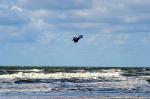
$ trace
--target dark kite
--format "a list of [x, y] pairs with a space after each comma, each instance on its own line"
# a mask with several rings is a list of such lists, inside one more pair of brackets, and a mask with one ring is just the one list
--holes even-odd
[[83, 35], [78, 35], [80, 36], [74, 36], [72, 42], [73, 40], [75, 44], [76, 43], [82, 38], [83, 38]]

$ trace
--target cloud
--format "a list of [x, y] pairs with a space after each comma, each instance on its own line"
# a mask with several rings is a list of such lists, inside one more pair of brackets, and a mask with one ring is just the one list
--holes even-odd
[[47, 9], [51, 10], [52, 8], [52, 10], [57, 9], [62, 10], [62, 9], [66, 10], [69, 9], [67, 10], [74, 9], [80, 9], [89, 8], [91, 4], [91, 0], [61, 0], [57, 1], [53, 0], [43, 0], [45, 1], [41, 0], [36, 1], [38, 0], [19, 0], [18, 3], [19, 6], [29, 9], [37, 10], [40, 9]]
[[16, 11], [23, 12], [23, 9], [17, 6], [14, 6], [10, 9]]
[[[150, 0], [100, 0], [0, 0], [0, 47], [4, 49], [0, 51], [0, 52], [8, 58], [6, 64], [10, 59], [9, 58], [11, 53], [18, 53], [18, 51], [25, 54], [17, 54], [24, 57], [23, 62], [29, 57], [32, 64], [32, 58], [36, 59], [35, 63], [39, 62], [43, 59], [44, 64], [51, 63], [54, 59], [54, 63], [58, 63], [67, 64], [69, 59], [72, 64], [85, 62], [87, 58], [95, 64], [101, 64], [99, 59], [103, 56], [102, 63], [107, 64], [115, 60], [116, 63], [121, 62], [121, 59], [124, 60], [121, 56], [128, 58], [135, 52], [135, 56], [142, 51], [147, 55], [149, 49], [150, 29], [149, 31], [150, 23], [150, 10], [149, 3], [150, 5]], [[72, 41], [72, 35], [78, 35], [83, 33], [84, 37], [79, 43], [75, 44]], [[76, 59], [76, 61], [71, 61], [72, 59]], [[6, 55], [9, 51], [10, 54]], [[40, 60], [36, 57], [39, 56]], [[17, 59], [12, 62], [18, 61]], [[106, 62], [105, 60], [111, 60]], [[76, 58], [71, 58], [73, 56]], [[16, 56], [16, 54], [13, 55]]]
[[[0, 8], [0, 25], [3, 25], [1, 26], [6, 25], [14, 25], [12, 26], [18, 25], [22, 25], [27, 23], [28, 19], [27, 17], [23, 16], [25, 14], [21, 13], [22, 11], [22, 9], [16, 6], [11, 7], [11, 5], [9, 8], [8, 4], [6, 7], [6, 4], [2, 4]], [[15, 12], [18, 11], [20, 12]]]
[[[132, 33], [138, 35], [141, 33], [149, 33], [149, 22], [150, 16], [148, 12], [149, 8], [148, 5], [149, 1], [147, 0], [142, 1], [138, 0], [128, 0], [124, 1], [114, 0], [110, 1], [100, 0], [61, 0], [57, 1], [51, 0], [17, 0], [9, 2], [8, 0], [2, 0], [0, 7], [0, 27], [1, 34], [0, 32], [1, 37], [6, 40], [10, 37], [11, 33], [18, 34], [12, 38], [17, 39], [21, 39], [28, 42], [28, 41], [32, 43], [37, 41], [44, 42], [43, 38], [50, 38], [51, 40], [51, 35], [57, 34], [57, 36], [64, 34], [66, 36], [74, 34], [80, 34], [89, 35], [90, 41], [95, 43], [100, 42], [109, 41], [111, 42], [112, 39], [117, 39], [113, 41], [119, 42], [119, 41], [123, 43], [123, 40], [119, 38], [117, 35], [120, 35], [120, 33], [129, 34], [127, 35], [133, 36]], [[98, 39], [98, 37], [101, 37], [104, 36], [105, 40], [103, 39]], [[45, 33], [49, 33], [46, 36]], [[96, 35], [100, 33], [100, 36]], [[11, 26], [15, 29], [10, 28]], [[50, 41], [45, 40], [48, 42]], [[104, 43], [110, 43], [106, 42]]]

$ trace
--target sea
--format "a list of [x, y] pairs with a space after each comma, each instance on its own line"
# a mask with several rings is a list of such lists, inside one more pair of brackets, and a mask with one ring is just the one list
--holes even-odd
[[98, 96], [96, 97], [102, 96], [106, 97], [125, 96], [142, 97], [146, 97], [150, 99], [150, 67], [78, 67], [80, 66], [74, 67], [66, 67], [46, 66], [0, 66], [0, 99], [3, 97], [20, 96], [49, 96], [56, 97], [54, 96], [66, 97], [70, 96], [75, 97], [83, 97], [81, 96], [93, 97]]

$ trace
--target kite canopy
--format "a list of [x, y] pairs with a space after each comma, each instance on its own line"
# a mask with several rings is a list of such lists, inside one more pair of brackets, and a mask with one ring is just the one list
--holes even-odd
[[78, 35], [80, 36], [74, 36], [73, 39], [74, 43], [77, 43], [82, 37], [83, 39], [83, 35]]
[[83, 38], [83, 35], [79, 35], [79, 38]]

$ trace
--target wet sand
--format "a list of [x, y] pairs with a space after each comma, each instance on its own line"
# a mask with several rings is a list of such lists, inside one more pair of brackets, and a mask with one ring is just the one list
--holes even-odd
[[136, 96], [117, 96], [113, 97], [107, 96], [99, 96], [91, 97], [87, 96], [83, 97], [85, 96], [80, 97], [76, 97], [68, 96], [67, 97], [63, 96], [0, 96], [0, 99], [150, 99], [150, 97], [142, 97], [138, 96], [140, 97]]

